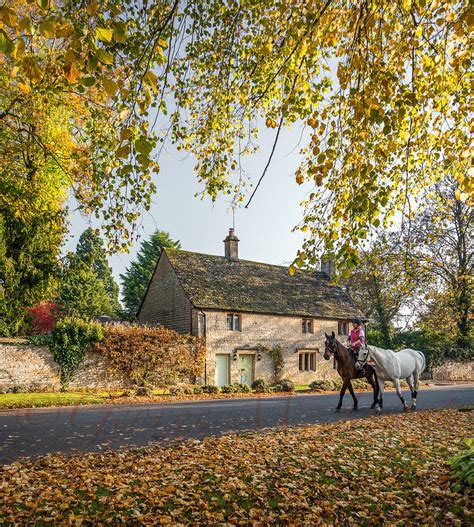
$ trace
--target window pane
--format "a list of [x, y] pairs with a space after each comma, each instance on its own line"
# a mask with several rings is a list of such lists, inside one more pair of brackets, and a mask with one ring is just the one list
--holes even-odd
[[302, 322], [302, 332], [305, 333], [306, 333], [306, 322], [304, 319]]
[[303, 370], [303, 355], [301, 352], [299, 355], [299, 369], [300, 371]]
[[233, 315], [229, 314], [227, 316], [227, 329], [229, 330], [233, 330]]
[[303, 355], [305, 356], [304, 363], [304, 367], [305, 371], [308, 371], [309, 369], [309, 355], [310, 354], [306, 353]]
[[308, 320], [308, 333], [312, 333], [313, 332], [312, 325], [313, 324], [312, 320]]
[[241, 329], [241, 319], [240, 315], [234, 315], [234, 330], [236, 331], [240, 331]]
[[310, 358], [310, 369], [311, 371], [315, 371], [315, 353], [311, 353]]

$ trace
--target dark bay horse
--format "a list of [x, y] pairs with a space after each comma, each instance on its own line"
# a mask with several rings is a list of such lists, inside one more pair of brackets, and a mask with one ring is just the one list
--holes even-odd
[[339, 412], [347, 387], [354, 401], [354, 410], [358, 410], [358, 401], [352, 386], [351, 380], [365, 377], [368, 383], [372, 386], [374, 394], [374, 400], [371, 409], [375, 408], [377, 404], [379, 389], [375, 370], [369, 365], [364, 366], [366, 371], [362, 372], [356, 368], [356, 358], [350, 349], [337, 340], [334, 332], [330, 335], [325, 334], [326, 337], [324, 358], [328, 361], [333, 354], [336, 360], [337, 370], [343, 381], [343, 385], [340, 394], [340, 399], [336, 410]]

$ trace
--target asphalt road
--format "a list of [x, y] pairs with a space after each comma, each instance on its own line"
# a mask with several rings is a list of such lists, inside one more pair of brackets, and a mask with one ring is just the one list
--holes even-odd
[[[333, 422], [346, 419], [368, 417], [374, 413], [370, 408], [372, 394], [362, 392], [359, 396], [359, 412], [352, 411], [350, 395], [346, 395], [344, 407], [339, 414], [334, 411], [339, 395], [301, 395], [267, 398], [255, 398], [140, 405], [112, 405], [15, 410], [0, 412], [0, 461], [6, 463], [22, 457], [43, 455], [52, 452], [71, 453], [89, 451], [102, 451], [124, 447], [143, 446], [155, 442], [164, 444], [168, 441], [187, 438], [201, 438], [205, 436], [282, 426]], [[423, 390], [418, 393], [418, 410], [453, 407], [474, 403], [474, 385], [436, 387]], [[383, 413], [401, 412], [401, 404], [394, 392], [386, 392]]]

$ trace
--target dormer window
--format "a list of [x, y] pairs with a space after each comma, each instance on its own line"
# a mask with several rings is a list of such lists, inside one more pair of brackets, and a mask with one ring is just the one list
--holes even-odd
[[313, 321], [310, 319], [302, 319], [302, 333], [305, 334], [312, 334], [313, 332]]
[[227, 313], [227, 329], [231, 331], [241, 331], [241, 316], [242, 315], [238, 314], [229, 313], [228, 315]]

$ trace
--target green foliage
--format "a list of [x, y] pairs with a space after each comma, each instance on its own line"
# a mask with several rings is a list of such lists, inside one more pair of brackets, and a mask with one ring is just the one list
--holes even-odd
[[260, 344], [257, 347], [257, 353], [267, 353], [272, 360], [273, 364], [273, 378], [274, 382], [279, 382], [281, 376], [283, 372], [285, 366], [282, 347], [279, 345], [275, 345], [271, 347]]
[[67, 385], [74, 371], [84, 358], [86, 351], [90, 349], [93, 344], [102, 340], [104, 336], [102, 327], [99, 323], [91, 322], [75, 318], [65, 318], [58, 321], [52, 334], [52, 338], [50, 345], [54, 360], [59, 364], [61, 371], [61, 382], [63, 386]]
[[201, 388], [201, 392], [199, 393], [211, 394], [215, 394], [219, 393], [219, 387], [214, 385], [204, 385], [199, 388]]
[[155, 267], [161, 253], [164, 248], [175, 248], [179, 249], [181, 246], [179, 241], [174, 241], [170, 238], [169, 234], [163, 231], [156, 230], [148, 240], [142, 241], [136, 258], [121, 276], [122, 286], [122, 296], [125, 316], [131, 320], [135, 317], [153, 273]]
[[175, 396], [187, 395], [191, 395], [195, 394], [195, 388], [194, 386], [187, 384], [181, 383], [170, 387], [169, 390], [170, 395]]
[[[24, 218], [18, 215], [14, 205], [8, 202], [9, 192], [15, 193], [18, 189], [2, 187], [2, 175], [0, 175], [0, 335], [13, 336], [23, 333], [27, 314], [25, 309], [53, 296], [59, 272], [59, 256], [64, 230], [64, 216], [51, 201], [48, 205], [53, 210], [37, 212], [33, 211]], [[29, 197], [33, 203], [39, 199], [34, 193], [41, 190], [40, 177], [31, 183]]]
[[465, 487], [472, 487], [474, 484], [474, 438], [464, 440], [464, 447], [451, 461], [452, 475], [457, 481], [453, 486], [453, 491], [460, 492]]
[[276, 392], [294, 392], [295, 390], [295, 386], [292, 380], [284, 379], [279, 381], [272, 385], [272, 390]]
[[270, 390], [270, 385], [267, 380], [263, 379], [257, 379], [252, 383], [251, 387], [254, 392], [258, 393], [262, 393], [269, 392]]
[[90, 318], [102, 315], [108, 315], [113, 316], [116, 314], [115, 307], [112, 303], [104, 282], [97, 277], [93, 270], [75, 259], [74, 255], [70, 255], [69, 260], [63, 270], [60, 292], [57, 300], [58, 310], [68, 316]]
[[29, 343], [33, 345], [42, 346], [50, 346], [52, 342], [53, 338], [52, 335], [31, 335], [26, 337]]
[[233, 393], [250, 393], [251, 389], [248, 385], [239, 383], [235, 383], [233, 384], [226, 385], [222, 387], [221, 388], [221, 392], [230, 394]]

